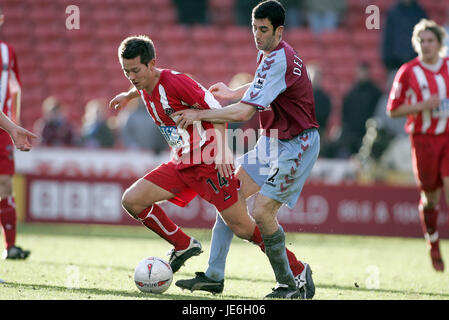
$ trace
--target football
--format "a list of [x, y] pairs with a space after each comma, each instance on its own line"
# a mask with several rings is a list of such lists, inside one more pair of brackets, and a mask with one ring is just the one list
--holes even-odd
[[141, 292], [155, 293], [159, 294], [165, 292], [170, 286], [172, 282], [173, 278], [173, 274], [172, 270], [170, 266], [167, 262], [160, 258], [156, 257], [148, 257], [139, 262], [135, 269], [134, 276], [134, 280], [137, 287]]

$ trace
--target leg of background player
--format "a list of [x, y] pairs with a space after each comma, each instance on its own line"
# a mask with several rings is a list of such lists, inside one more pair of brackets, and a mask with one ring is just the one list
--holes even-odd
[[2, 257], [4, 259], [26, 259], [31, 252], [15, 246], [16, 236], [16, 228], [17, 224], [16, 209], [14, 198], [12, 195], [12, 175], [0, 175], [0, 222], [2, 229], [4, 238], [5, 246]]
[[441, 190], [440, 189], [431, 192], [429, 191], [422, 191], [421, 194], [419, 208], [419, 212], [420, 220], [424, 236], [428, 243], [430, 248], [430, 254], [433, 266], [436, 271], [444, 271], [444, 263], [441, 256], [439, 245], [439, 237], [437, 227], [437, 225], [439, 210], [438, 206], [440, 198]]

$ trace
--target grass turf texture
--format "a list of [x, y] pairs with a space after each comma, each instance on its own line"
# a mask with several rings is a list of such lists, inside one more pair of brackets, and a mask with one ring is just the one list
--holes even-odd
[[[80, 225], [24, 224], [18, 226], [17, 244], [33, 252], [26, 261], [0, 260], [0, 278], [5, 282], [0, 284], [0, 299], [25, 300], [65, 300], [156, 299], [192, 300], [203, 299], [262, 299], [274, 285], [274, 277], [267, 258], [256, 246], [235, 237], [228, 256], [224, 293], [217, 295], [201, 292], [184, 291], [174, 285], [177, 280], [193, 277], [195, 271], [204, 271], [207, 265], [211, 230], [185, 229], [187, 233], [201, 241], [204, 252], [200, 256], [191, 258], [175, 275], [171, 287], [162, 295], [140, 293], [133, 282], [134, 268], [140, 260], [148, 256], [157, 256], [167, 260], [166, 252], [171, 248], [169, 244], [143, 227]], [[432, 268], [424, 239], [287, 233], [287, 243], [297, 256], [311, 265], [316, 286], [315, 300], [382, 300], [449, 299], [449, 278], [447, 273], [437, 273]], [[441, 240], [443, 258], [449, 263], [449, 240]]]

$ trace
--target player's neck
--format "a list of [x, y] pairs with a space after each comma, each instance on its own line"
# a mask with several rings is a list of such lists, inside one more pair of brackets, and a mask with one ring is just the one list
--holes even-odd
[[161, 74], [161, 70], [155, 68], [154, 71], [154, 76], [147, 87], [145, 89], [151, 96], [152, 92], [156, 86], [159, 81]]
[[440, 56], [438, 54], [437, 56], [429, 58], [420, 57], [421, 62], [427, 65], [433, 65], [437, 64], [440, 60]]
[[264, 57], [266, 57], [270, 55], [272, 51], [276, 49], [281, 41], [282, 41], [282, 38], [279, 38], [279, 40], [277, 40], [269, 50], [263, 51], [264, 53], [263, 52]]

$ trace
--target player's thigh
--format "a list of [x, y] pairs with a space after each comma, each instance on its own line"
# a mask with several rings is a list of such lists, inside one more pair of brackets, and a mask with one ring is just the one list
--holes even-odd
[[12, 194], [12, 175], [0, 174], [0, 198], [2, 199]]
[[232, 231], [239, 237], [246, 240], [250, 240], [254, 232], [255, 226], [256, 226], [255, 222], [249, 214], [247, 208], [245, 199], [240, 191], [238, 195], [239, 199], [229, 207], [220, 211], [220, 215]]
[[417, 135], [411, 137], [412, 150], [411, 150], [413, 169], [414, 174], [418, 183], [419, 189], [429, 193], [429, 200], [432, 196], [431, 193], [442, 186], [440, 169], [441, 171], [441, 163], [442, 147], [440, 142], [435, 137], [428, 135]]
[[173, 198], [175, 195], [152, 182], [142, 178], [138, 180], [126, 190], [122, 198], [122, 203], [125, 208], [137, 213], [141, 211], [147, 207], [152, 205], [157, 202], [167, 200]]
[[12, 177], [14, 174], [15, 168], [13, 151], [14, 147], [10, 137], [5, 131], [0, 132], [0, 198], [4, 198], [12, 194]]
[[244, 197], [247, 199], [252, 195], [258, 192], [266, 181], [270, 170], [269, 161], [269, 138], [261, 136], [254, 148], [237, 159], [239, 166], [236, 172], [236, 176], [240, 182], [240, 189], [243, 193]]
[[270, 172], [269, 176], [262, 187], [259, 193], [264, 195], [279, 202], [288, 205], [291, 209], [295, 206], [305, 184], [307, 179], [310, 175], [315, 164], [319, 154], [320, 142], [319, 135], [317, 130], [312, 130], [287, 141], [278, 141], [279, 156], [270, 159]]
[[236, 172], [236, 176], [237, 178], [240, 182], [240, 191], [242, 192], [244, 199], [248, 199], [251, 196], [259, 191], [261, 187], [253, 180], [245, 170], [243, 166], [239, 166]]

